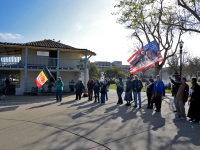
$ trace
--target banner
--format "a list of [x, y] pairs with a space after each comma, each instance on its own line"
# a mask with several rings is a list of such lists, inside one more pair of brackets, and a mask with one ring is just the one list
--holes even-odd
[[51, 73], [50, 72], [46, 66], [39, 74], [37, 78], [36, 77], [35, 82], [38, 88], [41, 88], [44, 83], [52, 77], [53, 77]]
[[152, 41], [137, 51], [127, 60], [130, 65], [130, 74], [137, 74], [135, 73], [140, 72], [149, 68], [153, 66], [158, 63], [163, 61], [163, 59], [161, 55], [160, 50], [158, 48], [156, 41]]

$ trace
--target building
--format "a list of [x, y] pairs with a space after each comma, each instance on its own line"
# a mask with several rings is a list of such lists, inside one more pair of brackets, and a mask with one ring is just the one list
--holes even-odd
[[115, 61], [111, 62], [103, 61], [94, 61], [96, 62], [91, 62], [95, 64], [96, 64], [97, 68], [101, 70], [101, 69], [105, 69], [109, 67], [116, 66], [117, 66], [123, 69], [123, 70], [130, 71], [130, 65], [122, 65], [122, 61]]
[[[16, 94], [23, 94], [24, 92], [31, 91], [31, 88], [36, 86], [34, 81], [37, 76], [44, 66], [47, 66], [55, 79], [60, 76], [61, 76], [65, 85], [64, 88], [64, 92], [69, 90], [69, 83], [72, 79], [76, 80], [81, 77], [85, 85], [88, 78], [88, 74], [87, 63], [90, 57], [96, 55], [95, 53], [89, 50], [85, 49], [80, 49], [69, 46], [53, 40], [45, 40], [38, 41], [25, 43], [14, 43], [0, 42], [0, 67], [1, 87], [5, 76], [17, 74], [19, 75], [19, 82], [16, 86]], [[47, 85], [43, 88], [47, 90]]]

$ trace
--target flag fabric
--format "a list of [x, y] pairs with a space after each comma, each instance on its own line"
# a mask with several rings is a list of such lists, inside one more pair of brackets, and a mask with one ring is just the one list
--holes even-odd
[[163, 61], [163, 59], [162, 57], [156, 41], [152, 41], [140, 49], [138, 50], [127, 60], [130, 65], [130, 74], [136, 74], [136, 73], [147, 69], [153, 66], [158, 63]]
[[51, 73], [50, 72], [46, 66], [44, 69], [43, 67], [43, 69], [39, 74], [37, 78], [36, 77], [35, 82], [38, 88], [41, 88], [44, 83], [48, 80], [50, 80], [51, 77], [53, 77]]

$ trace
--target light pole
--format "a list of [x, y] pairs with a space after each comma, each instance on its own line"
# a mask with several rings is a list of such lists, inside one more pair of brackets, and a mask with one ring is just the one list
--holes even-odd
[[184, 42], [182, 40], [179, 42], [180, 50], [180, 77], [182, 77], [182, 50]]

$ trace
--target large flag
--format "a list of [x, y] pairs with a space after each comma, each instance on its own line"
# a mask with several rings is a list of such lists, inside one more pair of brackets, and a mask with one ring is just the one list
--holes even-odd
[[51, 73], [50, 72], [47, 67], [44, 67], [42, 71], [40, 72], [38, 76], [35, 80], [35, 82], [38, 88], [41, 88], [44, 83], [52, 77], [53, 77]]
[[127, 61], [129, 62], [130, 66], [130, 74], [136, 74], [136, 73], [147, 69], [153, 66], [158, 63], [163, 61], [163, 59], [161, 55], [160, 51], [157, 45], [156, 41], [152, 41], [134, 53]]

